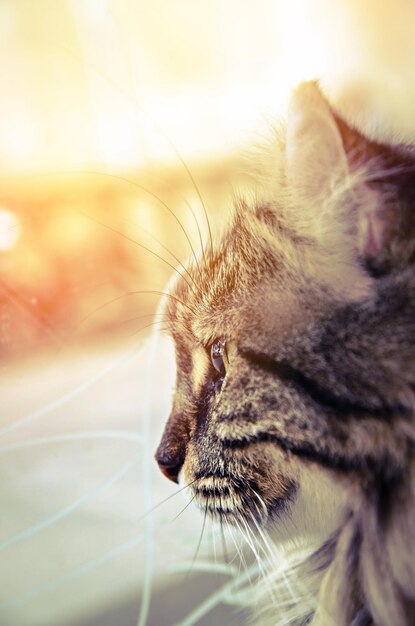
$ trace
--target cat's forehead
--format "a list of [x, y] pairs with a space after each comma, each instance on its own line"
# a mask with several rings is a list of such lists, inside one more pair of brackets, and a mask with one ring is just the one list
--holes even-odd
[[261, 300], [265, 308], [270, 289], [270, 280], [282, 283], [291, 270], [289, 256], [292, 243], [281, 227], [276, 233], [275, 223], [271, 223], [270, 214], [266, 207], [253, 207], [239, 206], [228, 229], [212, 248], [206, 249], [199, 259], [188, 268], [189, 274], [184, 274], [177, 279], [171, 291], [168, 307], [168, 313], [171, 329], [174, 335], [185, 333], [196, 334], [208, 343], [227, 328], [231, 328], [234, 333], [242, 322], [244, 313], [250, 308], [255, 309]]

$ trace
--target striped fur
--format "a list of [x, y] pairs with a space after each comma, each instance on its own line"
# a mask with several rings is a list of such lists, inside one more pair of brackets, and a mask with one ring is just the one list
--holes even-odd
[[[312, 624], [316, 626], [407, 626], [415, 623], [415, 466], [414, 444], [415, 374], [415, 219], [414, 157], [410, 148], [385, 146], [366, 139], [331, 111], [315, 83], [303, 84], [292, 97], [285, 131], [276, 139], [275, 158], [260, 201], [253, 207], [240, 200], [227, 229], [206, 253], [200, 267], [189, 267], [195, 283], [177, 282], [166, 305], [177, 356], [177, 383], [172, 412], [156, 456], [182, 467], [181, 476], [190, 486], [200, 507], [218, 520], [246, 526], [246, 532], [266, 533], [274, 545], [281, 542], [308, 544], [308, 556], [282, 576], [269, 572], [277, 601], [259, 615], [255, 624]], [[230, 362], [224, 378], [220, 378], [210, 362], [210, 346], [219, 339], [227, 341]], [[298, 600], [283, 598], [294, 589]]]

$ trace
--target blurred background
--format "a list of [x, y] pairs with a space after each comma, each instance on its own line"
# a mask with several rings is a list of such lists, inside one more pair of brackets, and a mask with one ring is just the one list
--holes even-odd
[[268, 140], [271, 126], [283, 115], [289, 90], [301, 79], [320, 77], [335, 100], [351, 77], [368, 87], [356, 110], [350, 98], [342, 110], [376, 134], [378, 127], [367, 123], [375, 92], [399, 115], [385, 117], [403, 120], [410, 108], [402, 93], [413, 92], [413, 9], [406, 0], [396, 3], [314, 0], [261, 0], [260, 4], [230, 0], [4, 0], [0, 1], [0, 381], [0, 623], [4, 626], [182, 626], [242, 623], [256, 566], [247, 574], [234, 545], [232, 533], [223, 542], [217, 529], [202, 520], [180, 493], [158, 473], [151, 458], [168, 412], [174, 380], [174, 359], [168, 340], [149, 337], [158, 300], [174, 270], [206, 242], [208, 219], [213, 231], [225, 221], [235, 193], [253, 193], [255, 156], [247, 157], [250, 147]]
[[[97, 336], [131, 335], [143, 325], [137, 318], [154, 310], [157, 297], [125, 295], [131, 291], [164, 288], [174, 266], [200, 245], [198, 228], [205, 237], [206, 219], [201, 204], [207, 205], [212, 221], [226, 209], [234, 179], [243, 177], [243, 166], [237, 161], [241, 150], [283, 95], [276, 79], [279, 42], [276, 36], [275, 2], [264, 0], [260, 15], [254, 7], [236, 2], [168, 2], [69, 0], [3, 1], [0, 7], [0, 46], [3, 61], [0, 68], [2, 89], [0, 127], [0, 359], [22, 357], [44, 348], [68, 348]], [[140, 245], [166, 258], [162, 262]]]
[[247, 600], [246, 577], [235, 584], [239, 570], [230, 538], [225, 546], [210, 523], [202, 530], [202, 515], [187, 505], [181, 494], [146, 513], [179, 490], [158, 474], [152, 456], [169, 409], [174, 377], [174, 357], [167, 341], [149, 339], [160, 292], [164, 290], [173, 271], [206, 241], [208, 218], [212, 227], [225, 221], [235, 191], [245, 190], [250, 182], [241, 155], [269, 121], [284, 92], [278, 87], [276, 63], [280, 45], [275, 28], [276, 4], [263, 0], [260, 13], [249, 3], [212, 1], [70, 0], [3, 0], [0, 4], [1, 91], [0, 114], [0, 498], [0, 623], [4, 626], [108, 626], [241, 623], [241, 594]]

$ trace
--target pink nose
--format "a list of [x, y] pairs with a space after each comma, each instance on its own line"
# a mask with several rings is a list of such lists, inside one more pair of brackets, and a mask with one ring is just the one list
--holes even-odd
[[174, 437], [167, 431], [163, 436], [162, 440], [159, 445], [155, 455], [156, 460], [162, 473], [171, 481], [178, 483], [178, 477], [185, 460], [186, 454], [186, 450], [183, 438]]
[[160, 469], [163, 474], [170, 480], [176, 483], [178, 483], [178, 478], [182, 465], [180, 464], [177, 465], [167, 464], [157, 461]]

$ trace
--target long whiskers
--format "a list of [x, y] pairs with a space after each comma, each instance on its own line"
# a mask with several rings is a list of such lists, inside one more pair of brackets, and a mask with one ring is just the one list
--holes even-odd
[[43, 41], [44, 44], [49, 44], [61, 50], [76, 61], [88, 67], [98, 75], [108, 84], [115, 88], [121, 94], [136, 108], [147, 117], [172, 149], [181, 164], [193, 186], [203, 209], [208, 230], [211, 249], [213, 246], [212, 232], [209, 219], [207, 209], [199, 188], [190, 169], [179, 150], [161, 126], [137, 100], [125, 89], [96, 66], [90, 62], [80, 58], [73, 52], [60, 44], [47, 42]]
[[166, 202], [165, 202], [156, 194], [143, 185], [137, 182], [122, 176], [110, 173], [103, 173], [84, 170], [81, 172], [65, 172], [70, 174], [101, 175], [121, 181], [133, 186], [141, 191], [146, 193], [158, 201], [161, 205], [161, 206], [167, 210], [176, 222], [183, 233], [187, 241], [196, 264], [198, 267], [198, 260], [192, 243], [189, 236], [186, 231], [186, 230], [178, 217]]
[[[148, 188], [129, 178], [117, 174], [95, 170], [90, 171], [86, 170], [59, 170], [50, 172], [33, 174], [23, 177], [24, 180], [28, 180], [54, 176], [75, 175], [101, 176], [115, 179], [138, 188], [154, 198], [160, 203], [162, 207], [167, 209], [178, 224], [185, 236], [200, 274], [200, 267], [198, 259], [189, 237], [178, 217], [166, 203], [156, 194]], [[156, 176], [153, 172], [146, 172], [144, 176], [156, 178], [166, 187], [177, 195], [187, 207], [192, 216], [196, 226], [200, 248], [204, 259], [206, 260], [205, 251], [202, 234], [198, 218], [193, 208], [188, 199], [176, 191], [178, 190], [161, 178]], [[149, 235], [174, 258], [183, 269], [187, 271], [178, 258], [160, 241], [140, 225], [134, 224]], [[78, 211], [77, 206], [73, 209]], [[19, 175], [19, 180], [23, 178]]]
[[170, 495], [158, 503], [137, 519], [137, 523], [145, 519], [156, 510], [170, 500], [175, 497], [196, 482], [197, 482], [198, 479], [196, 478], [182, 487], [174, 493]]
[[220, 528], [222, 547], [223, 557], [226, 563], [230, 562], [229, 561], [229, 557], [227, 549], [226, 540], [223, 525], [223, 520], [221, 515], [220, 518]]
[[[110, 226], [104, 222], [92, 216], [85, 212], [80, 209], [77, 209], [78, 212], [83, 215], [87, 218], [94, 222], [111, 231], [119, 235], [128, 241], [148, 252], [160, 260], [173, 270], [174, 272], [178, 273], [188, 286], [190, 290], [194, 293], [193, 287], [181, 272], [172, 264], [163, 257], [156, 252], [150, 248], [130, 237], [121, 231]], [[185, 269], [185, 270], [193, 282], [194, 286], [197, 284], [191, 274]]]
[[[130, 335], [131, 337], [136, 335], [146, 329], [154, 327], [163, 322], [163, 320], [156, 320], [146, 325], [141, 327]], [[167, 333], [168, 331], [168, 327], [163, 328], [159, 327], [158, 331], [160, 332], [158, 333]]]
[[207, 514], [208, 506], [208, 502], [207, 500], [204, 512], [202, 528], [199, 539], [196, 549], [189, 571], [187, 575], [188, 576], [190, 575], [192, 571], [200, 550], [206, 525]]
[[205, 258], [205, 253], [202, 234], [200, 226], [199, 221], [195, 212], [193, 208], [188, 199], [181, 194], [177, 192], [177, 189], [159, 177], [155, 176], [155, 173], [150, 173], [146, 171], [145, 174], [146, 177], [150, 176], [153, 178], [155, 178], [171, 191], [175, 193], [183, 202], [189, 210], [193, 218], [198, 232], [198, 236], [199, 242], [203, 257]]
[[110, 477], [76, 500], [65, 506], [46, 518], [30, 527], [24, 529], [8, 538], [0, 544], [0, 552], [1, 552], [20, 542], [29, 538], [41, 531], [46, 529], [65, 518], [99, 495], [103, 491], [118, 481], [142, 461], [142, 451], [120, 468], [117, 472], [110, 475]]
[[[228, 529], [235, 547], [237, 553], [239, 558], [240, 564], [246, 572], [248, 569], [246, 559], [242, 549], [235, 538], [232, 527], [227, 521]], [[235, 518], [235, 523], [241, 535], [245, 540], [245, 538], [237, 520]], [[251, 578], [248, 583], [252, 584]]]
[[147, 319], [153, 319], [157, 316], [162, 316], [162, 319], [157, 320], [154, 320], [154, 324], [159, 323], [161, 323], [166, 320], [167, 316], [166, 313], [157, 312], [155, 313], [151, 313], [132, 317], [118, 322], [118, 326], [126, 325], [131, 323], [132, 322], [136, 322], [141, 321]]
[[91, 311], [79, 321], [75, 327], [76, 330], [80, 325], [85, 323], [88, 319], [103, 309], [111, 304], [116, 302], [124, 298], [129, 297], [135, 295], [142, 295], [146, 294], [153, 295], [157, 295], [163, 297], [167, 297], [177, 302], [182, 306], [186, 308], [193, 313], [193, 309], [182, 300], [176, 296], [167, 292], [156, 290], [135, 290], [133, 291], [129, 291], [119, 296], [113, 298], [100, 305]]
[[193, 502], [196, 497], [196, 495], [195, 493], [192, 497], [182, 510], [173, 518], [172, 522], [176, 521], [187, 509]]
[[265, 519], [268, 517], [268, 510], [266, 505], [263, 499], [257, 491], [251, 485], [250, 488], [259, 502], [263, 508]]
[[66, 340], [59, 334], [44, 314], [32, 308], [18, 292], [9, 285], [5, 284], [4, 279], [0, 283], [0, 289], [5, 293], [6, 297], [28, 317], [34, 320], [37, 325], [61, 348], [66, 349], [70, 347]]
[[[177, 263], [185, 273], [189, 276], [191, 280], [195, 283], [195, 281], [192, 275], [189, 271], [177, 256], [164, 244], [149, 231], [139, 224], [132, 222], [133, 225], [152, 239], [156, 243], [168, 253]], [[196, 258], [196, 263], [199, 275], [201, 276], [200, 267]]]
[[[287, 573], [285, 567], [278, 566], [278, 554], [267, 534], [258, 523], [254, 515], [251, 515], [251, 520], [257, 531], [261, 539], [258, 544], [266, 559], [270, 567], [270, 573], [278, 572], [278, 576], [281, 580], [277, 589], [271, 586], [272, 578], [271, 576], [269, 591], [275, 604], [287, 613], [289, 609], [294, 611], [299, 602], [308, 602], [316, 600], [310, 593], [310, 588], [305, 585], [298, 574], [298, 563], [291, 565]], [[278, 592], [278, 598], [274, 595]], [[262, 500], [257, 493], [258, 498]]]

